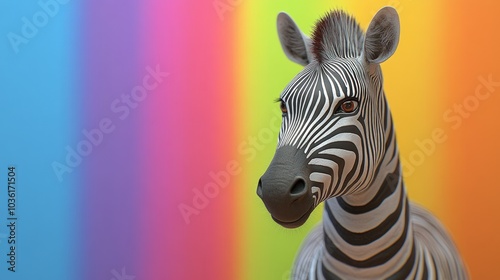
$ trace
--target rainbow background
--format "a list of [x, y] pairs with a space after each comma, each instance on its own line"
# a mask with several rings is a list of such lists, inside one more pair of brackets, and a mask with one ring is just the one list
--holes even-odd
[[[396, 124], [410, 198], [434, 212], [452, 233], [473, 279], [490, 279], [497, 274], [500, 248], [500, 185], [497, 179], [499, 163], [500, 41], [498, 30], [499, 5], [493, 1], [433, 1], [326, 1], [255, 1], [233, 0], [187, 1], [113, 1], [41, 0], [37, 1], [1, 1], [0, 6], [0, 183], [0, 279], [117, 279], [288, 279], [294, 256], [302, 239], [321, 218], [321, 209], [317, 209], [302, 228], [287, 231], [274, 223], [255, 193], [256, 183], [272, 158], [279, 124], [279, 110], [273, 100], [300, 69], [283, 55], [276, 34], [275, 22], [278, 11], [288, 11], [305, 33], [310, 33], [315, 21], [329, 9], [342, 8], [355, 15], [364, 29], [380, 7], [391, 4], [399, 11], [401, 22], [401, 40], [396, 54], [383, 65], [385, 87]], [[16, 273], [8, 271], [7, 172], [8, 166], [16, 166], [17, 186]], [[437, 129], [447, 140], [428, 144]], [[66, 167], [58, 178], [54, 166]], [[85, 154], [79, 158], [71, 152], [79, 149]], [[95, 135], [91, 146], [86, 134]], [[202, 198], [199, 192], [206, 192], [209, 197]], [[95, 132], [102, 126], [106, 132]]]

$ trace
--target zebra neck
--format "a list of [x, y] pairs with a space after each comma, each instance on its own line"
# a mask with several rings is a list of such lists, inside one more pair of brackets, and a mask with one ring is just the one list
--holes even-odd
[[325, 247], [321, 269], [326, 277], [330, 272], [342, 278], [357, 275], [361, 277], [369, 275], [376, 278], [384, 278], [398, 273], [398, 270], [403, 270], [409, 257], [414, 255], [413, 246], [413, 237], [409, 215], [408, 203], [405, 189], [401, 174], [398, 154], [396, 148], [393, 155], [384, 159], [370, 187], [364, 193], [329, 199], [325, 204], [323, 222]]

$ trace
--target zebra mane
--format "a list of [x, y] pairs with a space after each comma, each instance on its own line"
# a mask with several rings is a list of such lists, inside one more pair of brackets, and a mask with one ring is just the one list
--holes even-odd
[[359, 56], [362, 51], [364, 39], [364, 33], [354, 18], [343, 11], [337, 10], [329, 12], [323, 17], [318, 20], [315, 26], [312, 38], [312, 52], [316, 60], [320, 63], [335, 58], [350, 58]]

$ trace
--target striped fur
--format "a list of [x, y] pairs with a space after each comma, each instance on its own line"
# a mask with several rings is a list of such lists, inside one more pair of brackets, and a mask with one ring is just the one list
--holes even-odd
[[[408, 202], [400, 166], [399, 155], [392, 119], [383, 88], [382, 74], [378, 63], [388, 58], [392, 53], [384, 57], [385, 46], [376, 46], [378, 36], [375, 32], [384, 32], [385, 20], [396, 11], [386, 10], [376, 20], [370, 39], [375, 47], [368, 46], [372, 60], [366, 57], [365, 35], [353, 18], [342, 12], [334, 11], [318, 22], [312, 41], [312, 60], [286, 87], [280, 98], [286, 109], [279, 134], [278, 149], [287, 146], [295, 147], [298, 153], [305, 153], [308, 173], [315, 207], [325, 200], [322, 225], [313, 230], [304, 242], [297, 256], [292, 275], [294, 279], [467, 279], [467, 274], [461, 259], [452, 241], [444, 229], [432, 215], [416, 205]], [[355, 100], [358, 108], [352, 112], [345, 112], [340, 109], [343, 102]], [[384, 35], [383, 42], [392, 42], [399, 38]]]
[[364, 36], [363, 32], [354, 18], [341, 11], [332, 11], [318, 21], [315, 28], [312, 38], [312, 51], [316, 60], [320, 63], [324, 61], [331, 60], [335, 58], [351, 58], [358, 57], [362, 51]]

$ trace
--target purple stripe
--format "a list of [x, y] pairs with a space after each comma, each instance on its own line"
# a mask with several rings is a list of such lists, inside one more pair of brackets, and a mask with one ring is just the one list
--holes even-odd
[[[130, 94], [134, 86], [140, 85], [145, 74], [145, 65], [140, 65], [139, 53], [140, 43], [140, 3], [133, 1], [103, 1], [91, 0], [85, 1], [84, 24], [84, 68], [84, 124], [82, 128], [94, 133], [94, 141], [91, 152], [83, 158], [81, 166], [84, 171], [83, 197], [84, 249], [85, 259], [83, 279], [120, 279], [124, 273], [131, 275], [138, 271], [139, 236], [138, 221], [141, 183], [139, 179], [139, 162], [140, 150], [138, 146], [141, 116], [141, 107], [132, 109], [121, 96]], [[80, 139], [88, 145], [91, 141], [82, 133]], [[127, 114], [125, 108], [131, 110]]]

